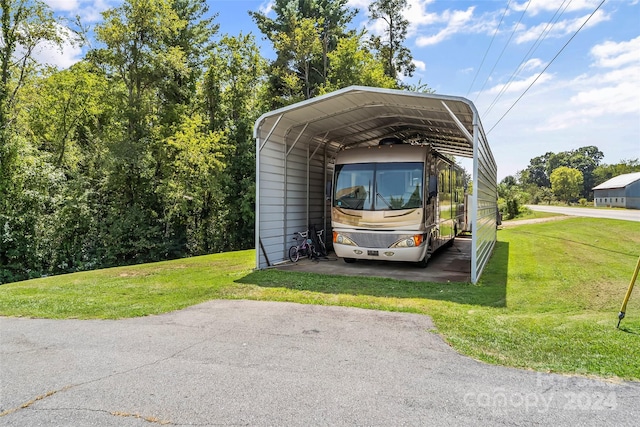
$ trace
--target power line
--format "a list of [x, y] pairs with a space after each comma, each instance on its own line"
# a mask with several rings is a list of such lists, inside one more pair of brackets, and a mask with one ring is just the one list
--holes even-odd
[[488, 47], [484, 54], [484, 55], [478, 68], [470, 85], [466, 95], [464, 96], [468, 96], [478, 75], [490, 50], [496, 36], [506, 14], [510, 6], [511, 0], [509, 0], [500, 19], [500, 21], [493, 34], [492, 38]]
[[474, 101], [478, 99], [479, 96], [488, 82], [496, 67], [501, 58], [512, 39], [517, 29], [525, 15], [528, 8], [532, 1], [528, 1], [526, 8], [523, 11], [519, 19], [517, 24], [515, 25], [511, 34], [499, 56], [496, 61], [487, 78], [483, 84]]
[[513, 108], [528, 91], [537, 81], [548, 68], [563, 51], [568, 45], [596, 13], [604, 3], [607, 0], [602, 0], [601, 2], [580, 27], [576, 31], [551, 60], [527, 88], [516, 100], [509, 108], [500, 118], [489, 130], [487, 133], [487, 135], [496, 127]]
[[[517, 75], [522, 71], [521, 66], [523, 66], [527, 60], [529, 60], [533, 54], [548, 35], [553, 27], [558, 21], [572, 2], [574, 0], [564, 0], [563, 2], [556, 11], [554, 15], [539, 36], [535, 43], [530, 48], [512, 74], [507, 83], [501, 89], [483, 115], [486, 116], [491, 111], [498, 101], [507, 90]], [[563, 7], [564, 5], [564, 10], [560, 11]]]

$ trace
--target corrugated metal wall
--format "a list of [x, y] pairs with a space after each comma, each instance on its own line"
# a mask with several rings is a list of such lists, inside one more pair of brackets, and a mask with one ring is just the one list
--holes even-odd
[[640, 181], [635, 181], [637, 182], [631, 184], [627, 186], [625, 194], [626, 200], [625, 207], [627, 208], [640, 209]]
[[483, 270], [490, 258], [497, 238], [497, 167], [485, 135], [476, 117], [474, 125], [474, 157], [473, 178], [474, 182], [472, 216], [472, 251], [476, 256], [472, 256], [471, 277], [472, 283], [477, 283]]
[[257, 194], [256, 221], [259, 225], [256, 229], [256, 242], [259, 242], [260, 247], [257, 251], [257, 267], [262, 268], [275, 261], [266, 258], [283, 251], [283, 231], [285, 227], [285, 216], [283, 215], [285, 203], [285, 159], [286, 153], [284, 144], [277, 144], [268, 139], [266, 141], [258, 140], [257, 148], [256, 177], [257, 175], [256, 190]]
[[[316, 143], [277, 143], [277, 134], [258, 147], [257, 181], [258, 203], [256, 212], [260, 226], [259, 233], [256, 237], [263, 250], [258, 251], [257, 266], [261, 268], [288, 260], [288, 248], [295, 243], [294, 236], [297, 231], [306, 231], [311, 224], [319, 230], [330, 226], [330, 210], [325, 197], [327, 181], [332, 179], [333, 167], [329, 161], [324, 144]], [[265, 252], [269, 258], [267, 263]], [[325, 235], [329, 235], [329, 229]]]
[[598, 189], [594, 190], [594, 204], [597, 208], [599, 206], [612, 207], [621, 207], [635, 209], [640, 209], [640, 181], [638, 181], [621, 188], [612, 188]]

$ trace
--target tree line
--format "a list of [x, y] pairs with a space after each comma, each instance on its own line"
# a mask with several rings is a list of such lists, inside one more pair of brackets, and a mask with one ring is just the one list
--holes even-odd
[[[80, 23], [61, 22], [42, 0], [0, 0], [1, 17], [0, 70], [0, 284], [45, 275], [250, 248], [254, 246], [255, 146], [252, 133], [255, 120], [264, 112], [354, 84], [392, 88], [404, 87], [398, 76], [414, 73], [411, 54], [404, 44], [408, 23], [402, 16], [407, 0], [376, 0], [368, 7], [369, 18], [386, 24], [383, 37], [352, 29], [355, 10], [347, 6], [347, 0], [276, 0], [273, 5], [274, 19], [260, 12], [250, 12], [262, 35], [271, 42], [277, 58], [270, 61], [261, 56], [255, 34], [221, 35], [214, 11], [210, 11], [205, 0], [127, 0], [103, 13], [103, 19], [93, 30], [92, 47]], [[85, 57], [64, 71], [35, 62], [34, 51], [45, 42], [59, 46], [71, 39], [85, 46]], [[63, 33], [62, 27], [74, 28], [75, 32]]]
[[498, 184], [499, 207], [505, 219], [513, 218], [519, 215], [522, 204], [538, 204], [543, 203], [550, 204], [556, 202], [569, 204], [574, 203], [585, 205], [593, 200], [592, 188], [618, 175], [640, 171], [640, 159], [623, 160], [615, 164], [601, 164], [604, 154], [595, 146], [586, 146], [577, 149], [556, 153], [550, 152], [532, 159], [527, 167], [513, 176], [507, 176]]

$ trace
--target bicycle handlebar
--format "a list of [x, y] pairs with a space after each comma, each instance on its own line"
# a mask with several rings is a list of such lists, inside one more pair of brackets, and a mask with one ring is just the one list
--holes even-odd
[[[307, 230], [303, 232], [297, 231], [299, 232], [294, 233], [294, 238], [297, 239], [300, 237], [303, 238], [307, 239], [309, 236], [309, 230]], [[320, 229], [322, 230], [316, 231], [316, 233], [318, 237], [322, 237], [323, 231], [324, 233], [324, 229]]]

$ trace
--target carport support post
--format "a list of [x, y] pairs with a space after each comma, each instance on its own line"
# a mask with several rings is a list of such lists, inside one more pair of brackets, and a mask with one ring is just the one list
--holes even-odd
[[312, 138], [307, 145], [307, 153], [306, 176], [306, 226], [309, 227], [310, 223], [310, 164], [311, 160], [315, 155], [323, 144], [320, 142], [313, 152], [313, 153], [309, 154], [309, 145], [312, 140]]
[[327, 191], [327, 144], [325, 140], [324, 146], [323, 175], [324, 182], [323, 183], [324, 188], [322, 200], [323, 200], [323, 229], [324, 230], [323, 239], [326, 246], [327, 240]]
[[477, 113], [473, 116], [473, 134], [469, 133], [462, 123], [449, 107], [444, 100], [441, 103], [447, 111], [454, 122], [461, 132], [469, 142], [473, 144], [473, 179], [475, 180], [473, 193], [471, 199], [471, 222], [472, 238], [471, 261], [471, 282], [475, 284], [479, 281], [478, 267], [478, 241], [480, 230], [478, 226], [478, 196], [480, 188], [479, 169], [479, 134], [480, 130]]
[[477, 274], [478, 256], [478, 240], [480, 231], [478, 227], [478, 215], [479, 171], [479, 163], [478, 158], [479, 154], [478, 127], [476, 120], [474, 118], [473, 147], [473, 178], [475, 181], [473, 187], [473, 193], [471, 199], [471, 223], [472, 237], [471, 260], [471, 283], [476, 284], [478, 280]]
[[284, 143], [284, 191], [283, 204], [284, 208], [283, 233], [283, 252], [284, 254], [283, 259], [288, 259], [287, 243], [288, 221], [287, 209], [288, 203], [288, 159], [289, 155], [294, 148], [297, 144], [307, 128], [310, 122], [307, 122], [296, 138], [289, 149], [288, 147], [287, 149], [286, 138], [285, 136]]

